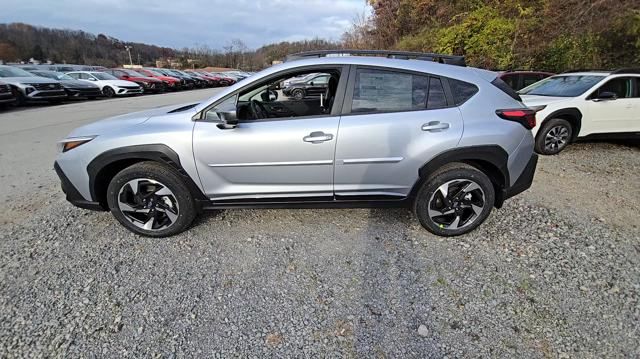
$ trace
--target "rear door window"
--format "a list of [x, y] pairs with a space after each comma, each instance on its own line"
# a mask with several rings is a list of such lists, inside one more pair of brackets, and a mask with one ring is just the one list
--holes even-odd
[[351, 107], [351, 113], [398, 112], [439, 108], [447, 107], [447, 100], [441, 80], [436, 77], [401, 72], [364, 68], [359, 68], [356, 72], [355, 85], [353, 91], [353, 97]]

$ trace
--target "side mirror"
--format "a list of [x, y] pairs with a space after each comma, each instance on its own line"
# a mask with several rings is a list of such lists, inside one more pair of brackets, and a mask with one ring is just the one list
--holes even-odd
[[314, 86], [314, 82], [313, 81], [309, 83], [311, 84], [309, 85]]
[[87, 79], [90, 81], [97, 81], [95, 78], [91, 77]]
[[594, 99], [595, 102], [604, 101], [615, 100], [617, 99], [617, 95], [615, 93], [607, 91], [606, 91], [598, 94]]
[[128, 75], [123, 75], [122, 77], [123, 79], [127, 79], [131, 77]]
[[238, 120], [236, 111], [230, 111], [226, 112], [216, 112], [218, 118], [220, 122], [217, 126], [218, 128], [223, 129], [232, 129], [237, 127], [238, 125]]

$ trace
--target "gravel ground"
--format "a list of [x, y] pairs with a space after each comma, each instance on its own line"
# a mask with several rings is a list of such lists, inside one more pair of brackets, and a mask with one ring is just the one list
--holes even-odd
[[[242, 210], [215, 212], [202, 217], [191, 231], [168, 239], [137, 238], [119, 226], [109, 214], [79, 210], [66, 203], [55, 184], [44, 185], [35, 199], [7, 204], [6, 210], [23, 214], [26, 219], [2, 225], [0, 241], [0, 357], [58, 356], [63, 357], [265, 357], [640, 357], [640, 237], [637, 212], [629, 212], [640, 203], [637, 178], [638, 147], [593, 143], [576, 145], [567, 153], [541, 160], [540, 175], [531, 191], [510, 201], [474, 233], [453, 239], [438, 238], [421, 229], [407, 210]], [[598, 204], [563, 179], [580, 176], [587, 150], [608, 153], [589, 162], [591, 177], [583, 176], [582, 180], [597, 185], [636, 177], [625, 200], [635, 206], [624, 210], [620, 218], [631, 218], [631, 224], [598, 214]], [[578, 205], [569, 213], [559, 203], [546, 201], [556, 192], [590, 205], [583, 212]], [[610, 159], [611, 154], [631, 158], [629, 167]], [[598, 164], [620, 166], [620, 171], [598, 171]], [[564, 168], [562, 177], [552, 176], [560, 167]]]

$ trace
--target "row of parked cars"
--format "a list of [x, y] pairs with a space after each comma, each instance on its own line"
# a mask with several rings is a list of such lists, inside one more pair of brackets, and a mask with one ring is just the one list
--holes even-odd
[[58, 103], [68, 99], [82, 98], [87, 99], [94, 99], [100, 97], [128, 96], [169, 91], [189, 90], [199, 88], [229, 86], [251, 75], [250, 73], [236, 71], [220, 73], [208, 72], [204, 70], [182, 70], [159, 68], [138, 68], [134, 69], [116, 68], [110, 69], [102, 67], [73, 65], [0, 65], [0, 105], [13, 103], [18, 105], [22, 105], [28, 102], [41, 102]]

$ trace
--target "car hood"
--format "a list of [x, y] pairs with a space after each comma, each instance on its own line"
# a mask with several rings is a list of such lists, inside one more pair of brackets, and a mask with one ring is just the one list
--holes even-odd
[[52, 79], [41, 77], [2, 77], [4, 78], [0, 78], [3, 82], [8, 83], [15, 84], [20, 83], [24, 84], [29, 83], [59, 83], [59, 81]]
[[142, 111], [135, 112], [112, 117], [97, 121], [75, 129], [67, 136], [68, 138], [75, 137], [93, 136], [100, 135], [128, 127], [146, 122], [149, 118], [164, 115], [185, 108], [185, 113], [188, 111], [195, 112], [192, 107], [188, 108], [190, 106], [195, 106], [194, 102], [176, 105], [164, 106]]
[[103, 80], [104, 82], [117, 86], [138, 86], [138, 84], [134, 82], [126, 80]]
[[524, 104], [528, 106], [534, 106], [545, 105], [556, 102], [565, 101], [572, 98], [570, 97], [554, 97], [550, 96], [528, 95], [520, 95]]

